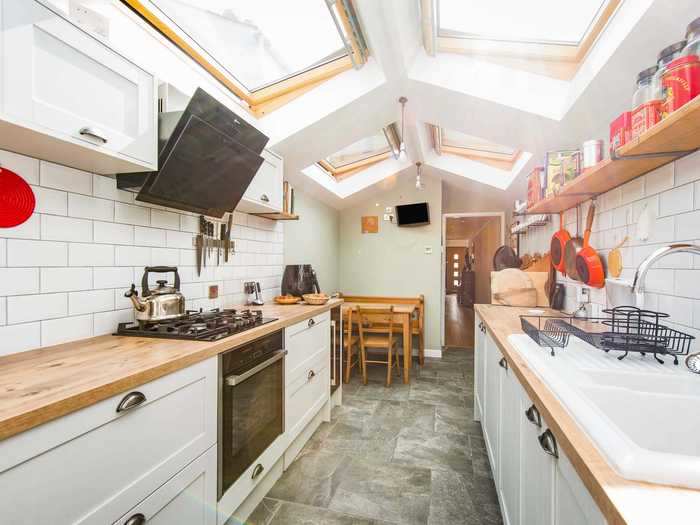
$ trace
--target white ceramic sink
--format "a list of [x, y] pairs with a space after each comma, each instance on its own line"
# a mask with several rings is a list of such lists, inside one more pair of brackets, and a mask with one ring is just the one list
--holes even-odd
[[512, 335], [509, 341], [548, 386], [592, 440], [618, 474], [627, 479], [695, 488], [700, 488], [700, 376], [688, 371], [682, 361], [676, 366], [669, 360], [663, 365], [656, 363], [653, 357], [630, 354], [620, 362], [615, 354], [607, 354], [573, 337], [566, 349], [555, 349], [555, 357], [551, 356], [549, 350], [540, 347], [525, 335]]

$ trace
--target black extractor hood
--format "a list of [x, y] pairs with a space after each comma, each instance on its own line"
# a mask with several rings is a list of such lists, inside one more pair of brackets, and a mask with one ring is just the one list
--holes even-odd
[[159, 113], [159, 151], [157, 172], [117, 174], [117, 188], [138, 192], [136, 200], [218, 217], [235, 208], [264, 160], [260, 154], [270, 139], [203, 90], [198, 88], [183, 111]]

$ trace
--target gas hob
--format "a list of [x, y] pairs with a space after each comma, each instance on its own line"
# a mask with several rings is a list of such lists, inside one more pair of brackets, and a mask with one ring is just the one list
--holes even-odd
[[207, 341], [212, 341], [224, 338], [275, 321], [275, 318], [265, 318], [260, 310], [215, 309], [210, 311], [188, 311], [182, 318], [150, 323], [119, 323], [116, 335]]

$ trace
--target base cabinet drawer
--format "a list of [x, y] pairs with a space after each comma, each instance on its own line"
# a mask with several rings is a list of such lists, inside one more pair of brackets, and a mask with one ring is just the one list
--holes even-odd
[[328, 399], [330, 395], [330, 369], [329, 365], [330, 355], [329, 350], [325, 349], [312, 356], [300, 366], [301, 372], [286, 388], [285, 419], [285, 433], [289, 442], [295, 439], [299, 433], [316, 414], [320, 408]]
[[324, 349], [330, 349], [330, 312], [324, 312], [285, 329], [285, 348], [288, 352], [285, 361], [285, 382], [288, 386], [299, 374], [304, 372], [302, 365], [312, 356]]
[[114, 525], [216, 525], [216, 502], [217, 470], [216, 447], [214, 446], [187, 466], [161, 487], [114, 523]]
[[0, 505], [3, 515], [0, 521], [14, 525], [57, 524], [104, 524], [113, 522], [166, 482], [216, 442], [217, 386], [217, 360], [213, 358], [168, 375], [8, 439], [0, 443]]

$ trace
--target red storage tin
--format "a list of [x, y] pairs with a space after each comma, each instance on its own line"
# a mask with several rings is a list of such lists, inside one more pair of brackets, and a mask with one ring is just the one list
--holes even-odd
[[610, 127], [610, 149], [613, 151], [624, 145], [631, 140], [631, 135], [632, 113], [628, 111], [621, 114], [621, 115], [611, 122]]
[[652, 100], [639, 106], [632, 112], [631, 123], [631, 138], [634, 139], [638, 137], [661, 120], [661, 114], [663, 102], [662, 100]]
[[663, 107], [663, 114], [666, 115], [675, 111], [695, 98], [700, 92], [700, 57], [695, 55], [681, 57], [668, 64], [667, 68], [662, 77], [662, 85], [665, 97]]

